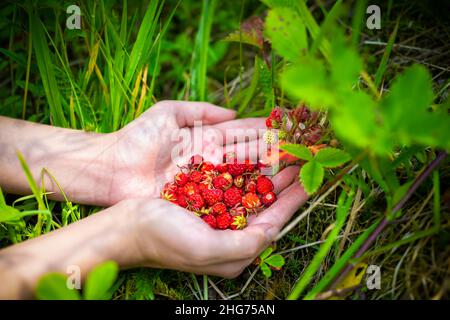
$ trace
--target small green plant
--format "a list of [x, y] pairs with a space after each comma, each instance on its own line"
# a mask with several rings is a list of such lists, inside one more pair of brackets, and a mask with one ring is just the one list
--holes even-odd
[[270, 278], [272, 275], [272, 269], [276, 270], [280, 270], [285, 263], [285, 261], [283, 257], [279, 254], [272, 254], [273, 250], [274, 250], [273, 247], [269, 247], [263, 251], [260, 255], [259, 257], [260, 261], [259, 263], [259, 267], [263, 274], [266, 278]]
[[101, 264], [92, 269], [87, 276], [82, 293], [78, 290], [69, 288], [67, 284], [67, 276], [59, 273], [50, 273], [41, 277], [36, 288], [36, 298], [42, 300], [106, 300], [111, 299], [113, 293], [111, 289], [116, 281], [119, 269], [117, 264], [112, 261], [108, 261]]
[[345, 152], [345, 151], [330, 147], [324, 148], [319, 150], [315, 156], [310, 149], [303, 145], [293, 144], [281, 145], [281, 149], [286, 151], [296, 157], [305, 161], [300, 171], [299, 176], [301, 182], [308, 194], [314, 194], [323, 182], [324, 174], [324, 168], [335, 168], [343, 164], [351, 159], [350, 155]]

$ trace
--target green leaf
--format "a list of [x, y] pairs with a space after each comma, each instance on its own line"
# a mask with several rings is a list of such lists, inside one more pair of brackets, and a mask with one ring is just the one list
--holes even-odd
[[30, 10], [29, 15], [32, 41], [35, 52], [36, 60], [37, 64], [44, 88], [47, 100], [50, 110], [50, 114], [53, 124], [57, 126], [68, 127], [61, 102], [61, 95], [58, 87], [54, 70], [55, 67], [51, 59], [52, 55], [48, 46], [43, 23], [41, 21], [37, 13]]
[[273, 247], [269, 247], [267, 248], [260, 254], [260, 258], [262, 261], [266, 259], [273, 251]]
[[304, 145], [294, 144], [287, 144], [280, 147], [280, 149], [284, 150], [298, 158], [303, 160], [310, 161], [313, 159], [313, 155], [311, 151]]
[[285, 260], [281, 255], [277, 254], [271, 256], [265, 260], [265, 263], [276, 268], [280, 268], [285, 264]]
[[278, 7], [270, 10], [267, 16], [264, 30], [266, 35], [270, 40], [275, 51], [289, 61], [296, 61], [306, 50], [308, 45], [307, 42], [306, 29], [302, 21], [296, 12], [297, 11], [284, 7]]
[[260, 268], [265, 277], [267, 278], [271, 277], [272, 273], [272, 271], [268, 266], [267, 264], [263, 263], [261, 265], [260, 263]]
[[322, 165], [316, 161], [312, 160], [304, 165], [301, 169], [300, 174], [300, 179], [303, 186], [306, 192], [310, 195], [314, 193], [319, 188], [323, 181], [324, 175], [324, 169]]
[[118, 273], [118, 266], [114, 261], [109, 261], [95, 267], [89, 274], [86, 281], [84, 289], [84, 298], [87, 300], [101, 300], [110, 299], [108, 290], [112, 287], [117, 277]]
[[301, 62], [289, 69], [281, 75], [281, 82], [282, 86], [290, 96], [296, 99], [304, 101], [308, 106], [314, 109], [318, 109], [324, 106], [337, 105], [337, 100], [334, 89], [332, 88], [325, 69], [324, 63], [320, 60], [311, 57], [301, 59]]
[[80, 300], [81, 298], [79, 292], [75, 289], [69, 289], [67, 285], [67, 277], [62, 274], [58, 273], [49, 273], [40, 278], [37, 285], [35, 294], [37, 299], [42, 300]]
[[322, 149], [316, 154], [315, 159], [318, 162], [323, 166], [329, 168], [333, 168], [339, 166], [348, 161], [352, 158], [351, 157], [350, 155], [344, 151], [339, 149], [328, 147], [330, 148], [326, 148]]
[[450, 134], [450, 117], [429, 111], [434, 96], [432, 88], [432, 82], [431, 77], [426, 68], [420, 65], [413, 65], [404, 71], [401, 75], [397, 77], [392, 86], [389, 95], [382, 100], [380, 109], [383, 120], [383, 131], [391, 134], [387, 138], [398, 142], [408, 146], [417, 143], [425, 146], [440, 147], [445, 149], [450, 147], [450, 139], [447, 138]]

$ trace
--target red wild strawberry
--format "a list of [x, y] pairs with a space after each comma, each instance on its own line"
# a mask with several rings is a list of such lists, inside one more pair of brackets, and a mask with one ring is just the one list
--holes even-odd
[[186, 174], [182, 172], [179, 172], [175, 175], [174, 180], [175, 182], [178, 186], [183, 187], [189, 180], [189, 176]]
[[254, 193], [246, 193], [242, 198], [242, 203], [244, 207], [250, 210], [254, 210], [259, 208], [261, 206], [261, 202], [258, 196]]
[[261, 199], [263, 204], [267, 207], [274, 203], [276, 201], [276, 197], [275, 193], [271, 192], [267, 192], [269, 193], [264, 194]]
[[200, 170], [203, 173], [208, 173], [214, 170], [215, 167], [213, 163], [206, 161], [204, 162], [203, 162], [201, 167]]
[[256, 183], [257, 185], [257, 191], [261, 194], [265, 194], [274, 190], [274, 186], [271, 180], [264, 176], [259, 176], [257, 179]]
[[229, 188], [231, 185], [224, 177], [220, 176], [213, 178], [212, 182], [213, 186], [217, 189], [225, 190]]
[[222, 173], [227, 172], [228, 168], [228, 164], [226, 163], [220, 163], [222, 164], [218, 164], [215, 166], [215, 170], [219, 172], [220, 173]]
[[228, 213], [224, 213], [226, 214], [223, 214], [216, 216], [217, 228], [220, 229], [226, 229], [230, 226], [232, 222], [232, 218], [230, 214]]
[[170, 190], [162, 190], [161, 193], [161, 198], [169, 201], [173, 203], [177, 203], [177, 194], [174, 192]]
[[184, 208], [186, 208], [188, 205], [187, 198], [184, 194], [180, 193], [178, 193], [177, 197], [177, 201], [178, 205]]
[[247, 214], [247, 210], [243, 207], [241, 206], [237, 206], [235, 207], [230, 209], [230, 214], [233, 216], [241, 215], [245, 215]]
[[223, 202], [219, 202], [215, 204], [211, 207], [211, 213], [214, 215], [219, 215], [223, 214], [227, 212], [227, 208], [226, 206]]
[[233, 163], [228, 165], [228, 172], [234, 177], [236, 177], [243, 174], [246, 170], [246, 164], [240, 163]]
[[280, 123], [282, 120], [283, 115], [283, 111], [278, 107], [275, 107], [271, 112], [269, 117], [274, 120]]
[[189, 175], [189, 180], [193, 182], [198, 183], [204, 179], [204, 178], [203, 174], [198, 171], [193, 170]]
[[246, 215], [237, 215], [233, 217], [232, 220], [230, 227], [233, 230], [241, 230], [245, 228], [247, 224], [247, 218], [244, 216]]
[[241, 204], [242, 198], [241, 190], [237, 188], [233, 187], [224, 192], [224, 203], [230, 208], [235, 206], [239, 204]]
[[246, 167], [246, 171], [244, 172], [253, 172], [255, 169], [255, 165], [251, 163], [252, 162], [248, 159], [247, 158], [244, 162], [244, 163]]
[[268, 129], [272, 129], [273, 127], [272, 123], [272, 119], [269, 117], [270, 118], [266, 118], [265, 122], [266, 126]]
[[204, 221], [211, 227], [215, 229], [217, 228], [217, 223], [216, 219], [213, 215], [209, 215], [203, 215], [202, 217], [203, 221]]
[[192, 155], [189, 161], [190, 166], [191, 165], [198, 165], [202, 163], [203, 161], [203, 157], [200, 155]]
[[187, 201], [191, 209], [195, 210], [193, 211], [197, 211], [199, 210], [203, 207], [204, 203], [204, 201], [201, 195], [197, 193], [189, 197]]
[[199, 189], [197, 184], [192, 182], [188, 182], [182, 189], [182, 193], [187, 196], [189, 197], [194, 195], [195, 194], [199, 193]]
[[223, 197], [223, 191], [219, 189], [205, 189], [207, 190], [203, 190], [202, 194], [205, 201], [209, 206], [212, 206], [217, 203], [222, 201]]
[[250, 180], [245, 186], [245, 192], [256, 193], [256, 182], [254, 180]]
[[177, 192], [178, 188], [176, 184], [172, 182], [167, 182], [169, 183], [166, 183], [163, 187], [162, 191], [169, 191], [175, 193]]
[[242, 187], [244, 183], [244, 179], [242, 175], [237, 176], [234, 180], [234, 184], [236, 187], [241, 188]]
[[211, 189], [212, 188], [210, 183], [206, 181], [200, 181], [202, 182], [198, 183], [198, 188], [199, 192], [202, 192], [207, 189]]

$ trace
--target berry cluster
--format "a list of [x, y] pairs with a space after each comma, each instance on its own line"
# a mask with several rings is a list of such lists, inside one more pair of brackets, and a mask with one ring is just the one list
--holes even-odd
[[[296, 143], [310, 146], [314, 145], [321, 140], [323, 133], [323, 128], [318, 122], [318, 112], [312, 112], [303, 104], [302, 104], [287, 112], [283, 111], [280, 107], [275, 107], [271, 112], [269, 116], [266, 120], [266, 126], [268, 130], [265, 134], [264, 137], [265, 142], [270, 145], [273, 144], [276, 139], [290, 143]], [[271, 130], [273, 129], [278, 129], [277, 133]]]
[[256, 213], [276, 202], [276, 195], [273, 191], [274, 187], [272, 181], [260, 173], [260, 164], [252, 164], [248, 159], [239, 164], [234, 154], [225, 154], [226, 162], [215, 165], [198, 156], [192, 157], [187, 165], [181, 167], [179, 172], [174, 177], [174, 181], [166, 183], [161, 192], [161, 198], [167, 200], [191, 211], [200, 217], [214, 229], [242, 229], [246, 227], [249, 214]]

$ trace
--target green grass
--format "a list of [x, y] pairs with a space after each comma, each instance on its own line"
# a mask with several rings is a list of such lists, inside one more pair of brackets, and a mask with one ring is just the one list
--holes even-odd
[[[267, 115], [276, 104], [291, 109], [298, 102], [286, 92], [280, 81], [281, 74], [295, 62], [297, 50], [289, 52], [289, 59], [283, 58], [277, 48], [305, 48], [315, 57], [323, 57], [323, 68], [328, 72], [335, 42], [329, 35], [337, 25], [349, 32], [352, 45], [360, 54], [365, 70], [356, 80], [346, 77], [353, 64], [344, 65], [337, 82], [365, 92], [372, 98], [379, 99], [391, 89], [394, 78], [413, 62], [424, 64], [431, 73], [435, 95], [432, 108], [447, 116], [449, 79], [448, 60], [449, 24], [435, 10], [405, 1], [391, 1], [382, 8], [382, 30], [365, 29], [365, 2], [352, 3], [278, 0], [223, 2], [212, 0], [156, 1], [142, 2], [126, 0], [117, 2], [86, 0], [80, 4], [82, 12], [82, 30], [68, 30], [65, 26], [65, 8], [56, 1], [28, 5], [6, 4], [1, 6], [0, 37], [7, 46], [0, 48], [0, 114], [58, 126], [97, 132], [110, 132], [119, 129], [140, 115], [157, 101], [165, 99], [203, 100], [236, 109], [240, 117]], [[236, 299], [311, 299], [340, 285], [335, 282], [346, 265], [361, 263], [380, 265], [382, 270], [381, 290], [369, 290], [363, 285], [347, 294], [347, 298], [355, 299], [364, 295], [369, 299], [403, 298], [408, 299], [448, 298], [444, 280], [448, 275], [447, 261], [450, 251], [450, 222], [446, 200], [450, 172], [448, 161], [423, 182], [401, 210], [402, 215], [381, 233], [374, 244], [357, 260], [354, 256], [383, 218], [404, 194], [408, 185], [436, 157], [437, 149], [424, 145], [396, 149], [387, 159], [372, 155], [363, 159], [350, 174], [340, 175], [340, 169], [325, 170], [325, 182], [339, 182], [321, 202], [320, 195], [313, 196], [305, 206], [299, 209], [299, 215], [311, 205], [315, 207], [277, 242], [274, 254], [280, 253], [286, 262], [280, 271], [273, 271], [270, 279], [264, 276], [257, 265], [252, 265], [238, 278], [229, 280], [212, 277], [200, 277], [175, 271], [143, 269], [121, 271], [113, 287], [112, 299], [211, 299], [229, 297]], [[48, 200], [45, 190], [35, 184], [23, 159], [19, 157], [33, 194], [21, 197], [0, 193], [0, 248], [22, 241], [74, 222], [102, 208]], [[255, 15], [264, 18], [267, 10], [281, 5], [294, 8], [295, 15], [303, 21], [305, 38], [292, 46], [283, 40], [273, 43], [275, 50], [271, 52], [268, 41], [263, 49], [245, 43], [240, 23]], [[329, 143], [337, 137], [330, 123], [330, 114], [321, 109], [317, 118], [327, 129], [322, 142]], [[233, 32], [239, 35], [236, 41], [222, 41]], [[349, 150], [355, 160], [361, 150]], [[337, 141], [339, 148], [348, 147]]]

